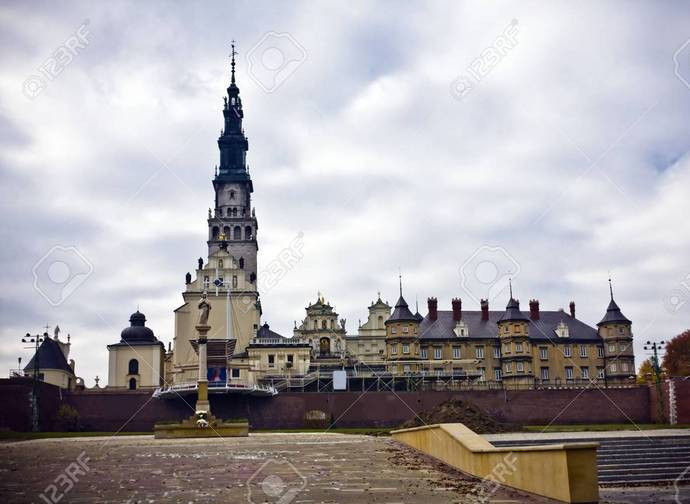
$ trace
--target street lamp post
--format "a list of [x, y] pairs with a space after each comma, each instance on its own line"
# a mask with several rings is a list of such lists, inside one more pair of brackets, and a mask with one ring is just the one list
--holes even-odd
[[651, 361], [655, 377], [655, 382], [657, 390], [658, 400], [658, 409], [660, 421], [665, 424], [664, 399], [661, 377], [662, 371], [659, 361], [659, 352], [663, 350], [665, 343], [664, 341], [654, 342], [647, 341], [646, 345], [644, 346], [644, 350], [652, 351]]
[[35, 354], [34, 355], [33, 377], [31, 402], [32, 408], [32, 432], [39, 432], [39, 412], [38, 399], [39, 389], [38, 385], [39, 377], [39, 344], [48, 337], [48, 334], [38, 335], [33, 336], [28, 333], [22, 339], [22, 343], [34, 343]]

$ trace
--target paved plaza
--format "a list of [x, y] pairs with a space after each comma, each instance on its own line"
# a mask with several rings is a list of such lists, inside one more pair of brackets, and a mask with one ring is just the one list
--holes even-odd
[[[291, 503], [430, 503], [515, 502], [548, 503], [552, 501], [503, 488], [496, 490], [415, 452], [386, 437], [332, 434], [257, 434], [246, 438], [179, 440], [155, 440], [150, 436], [51, 439], [0, 443], [0, 503], [22, 502], [145, 503], [160, 502], [187, 503], [193, 502], [256, 503], [272, 502]], [[662, 488], [602, 489], [602, 502], [622, 503], [675, 502], [672, 487]]]

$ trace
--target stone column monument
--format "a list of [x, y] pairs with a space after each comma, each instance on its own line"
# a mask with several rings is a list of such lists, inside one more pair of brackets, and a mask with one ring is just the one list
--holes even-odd
[[207, 299], [207, 293], [204, 291], [198, 305], [199, 311], [198, 322], [195, 327], [198, 334], [197, 344], [199, 360], [199, 371], [197, 383], [198, 396], [194, 415], [187, 419], [180, 422], [160, 422], [155, 425], [154, 430], [155, 438], [159, 439], [172, 438], [221, 437], [244, 437], [248, 436], [249, 423], [245, 420], [237, 420], [226, 422], [216, 418], [211, 414], [208, 396], [207, 365], [207, 334], [211, 328], [208, 322], [211, 306]]
[[207, 299], [207, 293], [204, 292], [198, 305], [199, 311], [199, 318], [198, 323], [195, 327], [199, 335], [198, 340], [199, 371], [198, 380], [198, 397], [195, 409], [197, 413], [204, 412], [209, 416], [211, 412], [208, 397], [207, 364], [207, 334], [210, 329], [210, 325], [208, 325], [208, 319], [211, 308], [211, 306]]

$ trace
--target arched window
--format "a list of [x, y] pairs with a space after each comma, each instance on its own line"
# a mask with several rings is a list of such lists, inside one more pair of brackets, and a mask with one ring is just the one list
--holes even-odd
[[219, 269], [223, 269], [224, 264], [222, 259], [219, 259], [218, 264]]
[[245, 229], [245, 239], [247, 240], [251, 240], [252, 238], [252, 227], [250, 226], [246, 226]]
[[384, 326], [383, 316], [378, 316], [377, 327], [378, 329], [382, 329]]
[[234, 190], [230, 190], [230, 198], [231, 200], [235, 199], [235, 192]]
[[233, 208], [232, 211], [232, 216], [235, 217], [237, 216], [237, 208]]
[[136, 359], [132, 359], [129, 361], [128, 370], [128, 374], [131, 375], [135, 375], [139, 374], [139, 369], [138, 360]]
[[137, 383], [135, 378], [131, 378], [129, 381], [129, 389], [132, 390], [136, 390], [137, 386]]
[[234, 229], [234, 233], [233, 238], [235, 240], [241, 240], [241, 230], [240, 226], [236, 226]]
[[324, 320], [322, 322], [322, 329], [327, 329], [327, 322], [328, 321]]
[[223, 233], [226, 241], [230, 239], [230, 231], [231, 231], [229, 226], [224, 226], [223, 231]]
[[244, 269], [244, 258], [242, 257], [240, 257], [239, 261], [239, 265], [240, 269]]
[[216, 226], [215, 225], [212, 229], [212, 238], [216, 240], [219, 234], [219, 228]]

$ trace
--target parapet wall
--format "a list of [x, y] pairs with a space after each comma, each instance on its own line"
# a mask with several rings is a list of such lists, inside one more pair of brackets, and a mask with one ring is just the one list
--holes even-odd
[[[248, 418], [252, 429], [304, 428], [307, 411], [323, 411], [328, 421], [336, 427], [397, 427], [421, 412], [453, 398], [474, 403], [499, 420], [518, 424], [609, 423], [650, 423], [653, 409], [648, 387], [623, 389], [570, 389], [550, 390], [437, 392], [376, 392], [282, 393], [270, 399], [237, 395], [211, 395], [211, 408], [215, 416], [224, 419]], [[77, 409], [83, 429], [97, 431], [152, 431], [154, 422], [164, 420], [182, 420], [193, 412], [196, 396], [187, 396], [185, 401], [181, 399], [153, 399], [150, 390], [108, 390], [69, 392], [41, 383], [42, 422], [44, 430], [54, 430], [57, 410], [62, 403]], [[30, 404], [31, 380], [0, 380], [0, 399], [7, 408], [0, 408], [0, 427], [15, 430], [30, 430]]]

